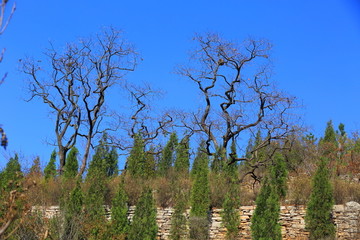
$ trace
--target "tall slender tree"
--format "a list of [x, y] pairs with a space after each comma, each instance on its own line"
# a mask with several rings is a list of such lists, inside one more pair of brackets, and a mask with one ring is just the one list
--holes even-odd
[[176, 172], [184, 173], [188, 173], [189, 172], [190, 162], [189, 143], [189, 137], [187, 136], [185, 136], [180, 142], [177, 146], [176, 151], [176, 157], [174, 165], [174, 168]]
[[128, 198], [125, 191], [123, 182], [120, 182], [118, 190], [112, 202], [111, 215], [111, 223], [112, 221], [111, 227], [113, 235], [117, 236], [121, 235], [124, 239], [127, 234], [129, 230], [130, 223], [127, 217], [128, 209], [128, 207], [127, 202]]
[[64, 177], [64, 178], [68, 179], [76, 177], [78, 170], [79, 165], [78, 164], [78, 149], [75, 147], [73, 147], [68, 154], [66, 159], [66, 163], [64, 169], [65, 170], [63, 175]]
[[175, 151], [178, 144], [178, 140], [177, 136], [175, 132], [173, 132], [170, 136], [169, 140], [165, 146], [162, 153], [162, 156], [158, 165], [159, 174], [162, 176], [165, 176], [168, 172], [169, 170], [172, 166], [175, 161], [176, 157], [176, 155]]
[[305, 216], [306, 227], [310, 232], [310, 240], [321, 239], [335, 239], [335, 226], [332, 220], [332, 209], [334, 204], [333, 189], [330, 182], [330, 176], [329, 171], [327, 167], [329, 161], [325, 158], [321, 158], [319, 164], [318, 168], [313, 178], [312, 187], [313, 188], [307, 205], [306, 218]]
[[55, 166], [56, 158], [57, 154], [55, 150], [54, 149], [51, 155], [50, 159], [47, 165], [44, 170], [45, 179], [47, 180], [55, 178], [57, 173], [56, 170], [56, 164]]
[[208, 156], [205, 152], [205, 149], [200, 145], [196, 157], [197, 165], [195, 171], [193, 169], [193, 183], [190, 200], [191, 205], [190, 218], [190, 239], [209, 239], [209, 226], [208, 217], [210, 206], [210, 191], [208, 175], [209, 175], [209, 160]]
[[128, 238], [130, 240], [154, 240], [156, 239], [158, 227], [156, 221], [156, 215], [157, 215], [154, 198], [153, 199], [153, 194], [151, 189], [146, 186], [137, 204], [132, 222], [129, 233]]

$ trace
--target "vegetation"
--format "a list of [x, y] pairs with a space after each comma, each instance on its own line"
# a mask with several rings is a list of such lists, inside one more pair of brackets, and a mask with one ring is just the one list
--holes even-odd
[[327, 166], [329, 161], [325, 158], [321, 158], [318, 168], [313, 178], [312, 191], [309, 201], [307, 205], [306, 219], [306, 227], [310, 232], [310, 239], [335, 239], [335, 226], [332, 220], [331, 212], [334, 202], [333, 190], [330, 181], [329, 171]]
[[155, 240], [156, 238], [158, 228], [156, 221], [156, 208], [154, 199], [153, 194], [151, 189], [146, 187], [143, 191], [136, 208], [132, 223], [130, 227], [128, 238], [130, 240], [136, 240], [140, 239], [149, 240]]

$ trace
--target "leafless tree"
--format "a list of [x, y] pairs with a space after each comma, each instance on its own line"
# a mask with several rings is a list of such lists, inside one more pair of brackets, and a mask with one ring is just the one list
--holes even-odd
[[[207, 150], [208, 155], [214, 155], [217, 150], [222, 149], [227, 153], [220, 161], [226, 161], [230, 164], [236, 161], [247, 161], [251, 163], [250, 158], [254, 158], [256, 151], [269, 145], [272, 140], [278, 140], [284, 138], [293, 130], [290, 122], [291, 116], [289, 111], [294, 105], [294, 98], [288, 96], [277, 89], [271, 81], [271, 62], [269, 58], [269, 53], [272, 44], [265, 40], [257, 40], [249, 39], [240, 44], [222, 39], [218, 34], [206, 34], [205, 36], [197, 35], [194, 39], [198, 45], [191, 55], [189, 66], [179, 67], [178, 73], [195, 83], [203, 98], [203, 105], [198, 112], [192, 114], [191, 123], [187, 122], [185, 127], [196, 133], [200, 133], [206, 138]], [[252, 157], [248, 158], [241, 158], [235, 157], [235, 153], [227, 151], [230, 142], [237, 138], [247, 139], [251, 132], [256, 132], [258, 128], [266, 132], [267, 136], [257, 148], [252, 150]], [[261, 163], [252, 162], [254, 168]]]
[[[16, 3], [13, 4], [11, 11], [8, 17], [5, 16], [6, 10], [5, 12], [8, 2], [8, 0], [2, 0], [0, 7], [0, 34], [1, 36], [7, 27], [16, 9]], [[0, 146], [4, 147], [5, 148], [7, 147], [8, 141], [6, 134], [3, 128], [1, 126], [0, 129], [0, 136], [1, 134]], [[0, 54], [0, 63], [2, 62], [4, 55], [5, 49], [2, 49], [1, 53]], [[5, 79], [7, 75], [7, 73], [5, 73], [3, 77], [2, 77], [0, 81], [0, 85], [2, 84]]]
[[73, 44], [68, 44], [63, 52], [57, 51], [53, 47], [46, 52], [46, 58], [50, 66], [50, 70], [46, 71], [48, 66], [44, 67], [40, 66], [41, 61], [25, 60], [22, 65], [22, 70], [28, 77], [30, 95], [29, 102], [35, 98], [39, 98], [50, 107], [51, 111], [55, 116], [55, 124], [56, 144], [58, 148], [58, 153], [60, 161], [60, 172], [62, 172], [65, 164], [67, 151], [75, 145], [79, 137], [83, 137], [85, 141], [81, 166], [79, 171], [79, 175], [83, 174], [86, 166], [92, 141], [95, 135], [103, 131], [102, 122], [106, 116], [107, 112], [105, 102], [105, 98], [108, 91], [114, 84], [124, 82], [124, 77], [128, 72], [133, 71], [136, 65], [137, 55], [132, 46], [123, 39], [120, 32], [112, 28], [106, 30], [92, 38], [78, 41], [80, 42]]

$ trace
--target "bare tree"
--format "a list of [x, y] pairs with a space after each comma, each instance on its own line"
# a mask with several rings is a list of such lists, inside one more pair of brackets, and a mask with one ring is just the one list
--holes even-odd
[[60, 161], [60, 172], [62, 172], [65, 164], [66, 152], [76, 144], [78, 137], [83, 137], [85, 141], [81, 166], [79, 171], [79, 175], [83, 174], [86, 166], [92, 141], [95, 135], [103, 131], [102, 122], [106, 115], [107, 111], [105, 103], [105, 97], [110, 87], [117, 83], [124, 82], [124, 76], [130, 71], [134, 71], [136, 64], [137, 55], [132, 46], [121, 37], [120, 32], [111, 28], [106, 30], [92, 38], [78, 41], [80, 42], [73, 44], [68, 44], [63, 52], [56, 51], [53, 47], [46, 52], [46, 56], [51, 69], [46, 71], [40, 65], [41, 61], [25, 60], [22, 65], [22, 71], [28, 76], [30, 95], [29, 102], [35, 98], [39, 98], [50, 107], [51, 111], [55, 116], [55, 124], [56, 144], [58, 147], [58, 153]]
[[[6, 19], [5, 12], [8, 2], [8, 0], [2, 0], [0, 7], [0, 34], [1, 36], [7, 27], [16, 9], [16, 3], [13, 4], [11, 11], [8, 17]], [[5, 148], [7, 147], [8, 141], [6, 134], [3, 128], [1, 126], [0, 129], [0, 136], [1, 134], [0, 146], [4, 147]], [[0, 63], [2, 62], [4, 55], [5, 49], [2, 49], [2, 50], [0, 54]], [[0, 81], [0, 85], [2, 84], [5, 79], [7, 75], [7, 73], [5, 73], [3, 77], [2, 77]]]
[[[254, 158], [256, 151], [270, 144], [271, 140], [278, 140], [284, 138], [293, 130], [290, 121], [289, 111], [294, 105], [294, 99], [279, 91], [270, 80], [271, 74], [271, 63], [269, 59], [269, 52], [272, 44], [265, 40], [256, 40], [250, 39], [240, 44], [222, 39], [217, 34], [207, 34], [203, 36], [198, 35], [194, 38], [199, 46], [192, 53], [189, 66], [179, 68], [178, 73], [194, 82], [203, 97], [203, 105], [198, 112], [192, 114], [192, 126], [188, 121], [185, 126], [193, 132], [202, 134], [206, 138], [207, 154], [212, 155], [221, 148], [226, 154], [220, 161], [226, 161], [230, 164], [236, 161], [249, 161]], [[236, 158], [234, 153], [227, 151], [230, 142], [237, 138], [245, 139], [252, 133], [256, 132], [258, 128], [266, 132], [267, 136], [257, 148], [252, 150], [252, 157]], [[254, 168], [263, 163], [252, 163]]]

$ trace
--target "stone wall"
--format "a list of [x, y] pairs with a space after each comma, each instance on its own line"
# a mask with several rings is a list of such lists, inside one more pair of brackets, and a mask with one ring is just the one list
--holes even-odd
[[[337, 239], [342, 240], [360, 240], [360, 204], [354, 202], [350, 202], [343, 205], [335, 205], [333, 209], [333, 217], [337, 232]], [[306, 210], [304, 206], [281, 206], [280, 222], [282, 226], [282, 234], [284, 240], [288, 240], [292, 239], [303, 240], [308, 239], [308, 233], [305, 229], [305, 221], [304, 219]], [[173, 208], [158, 208], [157, 213], [157, 221], [159, 229], [158, 235], [158, 239], [161, 240], [169, 239], [171, 224], [171, 217], [173, 213]], [[250, 228], [250, 220], [256, 206], [243, 206], [239, 209], [241, 222], [239, 226], [239, 239], [246, 240], [251, 239]], [[211, 214], [210, 238], [213, 239], [220, 240], [225, 239], [226, 229], [222, 226], [221, 209], [212, 209]], [[49, 218], [60, 213], [59, 207], [55, 206], [50, 207], [33, 207], [33, 211], [41, 211], [44, 217]], [[131, 220], [134, 214], [135, 207], [130, 207], [129, 212], [129, 219]], [[106, 216], [110, 221], [110, 209], [106, 206]], [[185, 215], [189, 216], [189, 210]]]

